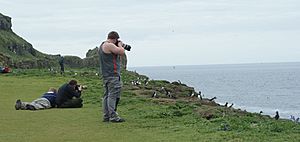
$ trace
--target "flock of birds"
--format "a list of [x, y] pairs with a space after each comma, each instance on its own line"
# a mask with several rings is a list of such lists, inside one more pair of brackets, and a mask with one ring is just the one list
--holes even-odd
[[299, 116], [297, 119], [295, 116], [291, 115], [290, 118], [293, 122], [300, 123], [300, 122], [299, 118], [300, 120]]
[[[290, 115], [290, 120], [296, 123], [300, 123], [300, 119], [298, 116], [297, 119], [294, 115]], [[280, 111], [276, 111], [275, 114], [275, 116], [273, 117], [275, 120], [279, 120], [280, 117], [279, 112]], [[264, 111], [260, 111], [259, 114], [262, 114], [263, 112]]]
[[[290, 120], [296, 123], [300, 123], [300, 119], [298, 116], [297, 119], [294, 115], [290, 115]], [[277, 120], [280, 118], [279, 113], [277, 110], [275, 115], [274, 117], [276, 121]], [[262, 111], [261, 112], [262, 114]]]
[[[166, 93], [165, 94], [167, 97], [176, 99], [176, 97], [172, 95], [171, 95], [170, 91], [169, 91], [163, 87], [160, 89], [162, 90]], [[199, 100], [203, 100], [203, 97], [201, 97], [205, 95], [202, 95], [201, 91], [200, 90], [198, 94], [197, 93], [197, 97]], [[154, 91], [151, 97], [154, 98], [158, 98], [157, 92], [155, 91]], [[229, 106], [227, 101], [224, 106], [225, 107], [232, 108], [234, 104], [233, 103], [230, 105]], [[215, 101], [213, 100], [217, 99], [217, 97], [213, 97], [213, 98], [207, 100], [210, 101]], [[195, 93], [194, 92], [189, 95], [191, 97], [195, 97]]]
[[[162, 86], [160, 91], [164, 92], [165, 96], [169, 98], [176, 99], [176, 97], [175, 96], [171, 94], [171, 92], [164, 87], [163, 88]], [[154, 98], [158, 98], [159, 97], [157, 92], [155, 91], [154, 91], [151, 97]]]
[[[172, 94], [171, 91], [164, 87], [161, 87], [159, 91], [154, 91], [151, 96], [153, 98], [159, 98], [158, 92], [162, 92], [162, 94], [164, 94], [166, 98], [176, 99], [177, 97]], [[149, 81], [148, 78], [144, 79], [142, 79], [138, 77], [136, 80], [134, 80], [130, 81], [130, 84], [134, 86], [138, 86], [144, 84], [144, 85], [148, 85]], [[198, 92], [200, 93], [191, 92], [189, 96], [192, 97], [190, 98], [196, 97], [195, 93], [196, 95], [197, 93], [197, 97], [199, 100], [203, 100], [204, 95], [203, 95], [201, 91]], [[228, 102], [226, 102], [224, 106], [230, 108], [232, 108], [234, 104], [228, 105]], [[218, 98], [216, 97], [212, 97], [214, 98], [208, 99], [208, 101], [213, 101]], [[181, 84], [181, 82], [179, 79], [178, 82], [175, 83]]]
[[[165, 87], [161, 87], [160, 91], [158, 92], [163, 92], [164, 95], [169, 98], [176, 99], [176, 96], [172, 95], [170, 90], [166, 89]], [[191, 92], [189, 96], [193, 98], [194, 97], [196, 97], [195, 93], [196, 95], [197, 93], [197, 98], [202, 101], [204, 96], [201, 91], [197, 92], [199, 93]], [[138, 86], [142, 84], [142, 81], [141, 83], [140, 78], [136, 78], [138, 79], [136, 80], [131, 81], [131, 84], [135, 86]], [[297, 119], [295, 116], [291, 115], [290, 118], [290, 120], [296, 123], [300, 123], [300, 118], [298, 117]], [[154, 91], [151, 96], [153, 98], [159, 98], [157, 91]], [[230, 106], [227, 101], [224, 105], [224, 107], [232, 108], [234, 104], [235, 103], [231, 103]], [[279, 113], [277, 110], [275, 113], [274, 119], [277, 120], [280, 118]], [[149, 81], [147, 77], [147, 79], [144, 79], [143, 82], [147, 86]], [[212, 97], [214, 98], [208, 99], [208, 101], [213, 101], [218, 98], [216, 97]], [[178, 80], [178, 83], [181, 84], [181, 82], [182, 81]], [[260, 111], [259, 114], [261, 114], [264, 112]]]
[[[131, 83], [131, 85], [138, 86], [142, 84], [142, 82], [146, 85], [148, 85], [149, 82], [149, 79], [148, 78], [145, 78], [145, 79], [140, 79], [138, 76], [137, 80], [133, 80], [130, 82]], [[142, 80], [142, 81], [141, 81]]]

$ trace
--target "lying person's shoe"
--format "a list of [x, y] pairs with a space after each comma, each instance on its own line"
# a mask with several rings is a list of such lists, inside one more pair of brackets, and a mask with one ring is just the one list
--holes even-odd
[[104, 118], [102, 122], [109, 122], [109, 118]]
[[122, 118], [118, 117], [113, 117], [115, 118], [110, 118], [109, 121], [115, 123], [119, 123], [124, 122], [126, 121]]
[[33, 105], [27, 104], [26, 106], [26, 110], [36, 110], [36, 109]]
[[19, 99], [16, 101], [15, 108], [17, 110], [21, 109], [22, 104], [20, 99]]

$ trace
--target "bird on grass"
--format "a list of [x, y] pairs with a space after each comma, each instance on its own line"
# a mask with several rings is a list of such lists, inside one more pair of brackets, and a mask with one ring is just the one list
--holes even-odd
[[221, 126], [221, 130], [225, 131], [229, 131], [230, 129], [230, 128], [229, 124], [222, 124]]
[[232, 108], [232, 107], [234, 104], [233, 103], [227, 108]]
[[198, 99], [202, 100], [201, 91], [199, 91], [198, 95]]
[[300, 120], [299, 116], [295, 121], [295, 122], [299, 122], [299, 118]]
[[295, 116], [291, 115], [290, 118], [292, 121], [297, 123], [297, 121], [298, 123], [300, 118], [298, 117], [297, 119]]
[[165, 95], [168, 97], [170, 97], [170, 92], [168, 91], [167, 90]]
[[198, 95], [198, 99], [201, 100], [202, 100], [202, 97], [199, 93]]
[[155, 90], [152, 95], [152, 98], [157, 98], [157, 94]]
[[193, 93], [195, 92], [191, 93], [190, 97], [194, 97], [195, 94]]
[[224, 106], [227, 107], [228, 103], [227, 101]]
[[181, 82], [182, 81], [178, 80], [178, 83], [181, 84]]
[[176, 98], [175, 96], [170, 93], [172, 92], [167, 91], [166, 96], [173, 99], [177, 99]]
[[212, 101], [218, 98], [216, 97], [211, 98], [209, 101]]
[[295, 116], [291, 115], [290, 118], [292, 121], [295, 121]]
[[166, 87], [161, 87], [161, 91], [165, 91], [163, 92], [167, 93], [167, 89], [164, 88]]

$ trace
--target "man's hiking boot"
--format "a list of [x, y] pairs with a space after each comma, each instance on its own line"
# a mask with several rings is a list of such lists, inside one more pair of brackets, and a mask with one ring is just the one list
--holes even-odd
[[114, 117], [116, 118], [110, 118], [109, 121], [114, 123], [118, 123], [125, 122], [125, 120], [124, 119], [119, 117]]
[[27, 104], [26, 106], [26, 110], [36, 110], [36, 109], [33, 105]]
[[17, 110], [21, 109], [22, 105], [21, 100], [19, 99], [16, 101], [15, 108]]

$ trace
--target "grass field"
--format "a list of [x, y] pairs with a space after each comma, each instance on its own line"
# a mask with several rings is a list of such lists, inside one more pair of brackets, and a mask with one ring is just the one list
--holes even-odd
[[[178, 101], [172, 101], [172, 103], [160, 103], [160, 99], [154, 99], [136, 94], [124, 89], [118, 110], [120, 115], [126, 119], [126, 123], [102, 123], [101, 98], [103, 92], [102, 87], [102, 82], [96, 76], [72, 75], [71, 73], [63, 76], [42, 70], [30, 70], [26, 71], [16, 71], [10, 74], [0, 74], [0, 142], [66, 142], [70, 141], [83, 142], [118, 142], [122, 141], [127, 142], [163, 142], [176, 141], [180, 142], [197, 141], [296, 141], [300, 141], [300, 125], [287, 120], [274, 120], [270, 118], [248, 113], [245, 115], [228, 115], [208, 120], [203, 118], [198, 115], [197, 111], [208, 108], [207, 106], [191, 104], [186, 102]], [[83, 91], [84, 107], [79, 109], [54, 109], [34, 111], [19, 110], [15, 110], [14, 105], [17, 99], [24, 101], [31, 101], [41, 96], [50, 87], [57, 87], [73, 78], [77, 79], [79, 83], [87, 85], [88, 89]], [[210, 108], [214, 111], [223, 111], [223, 108]], [[127, 76], [122, 76], [126, 80]]]

